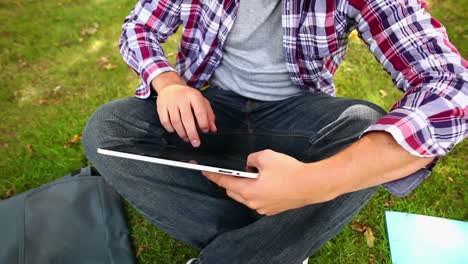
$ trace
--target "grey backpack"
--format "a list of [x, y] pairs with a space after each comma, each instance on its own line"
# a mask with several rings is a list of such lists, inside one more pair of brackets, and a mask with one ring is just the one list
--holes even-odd
[[17, 264], [29, 264], [36, 263], [40, 264], [57, 263], [71, 264], [78, 263], [95, 264], [135, 263], [129, 240], [129, 234], [118, 194], [99, 176], [92, 171], [91, 167], [85, 167], [76, 173], [68, 175], [55, 181], [40, 187], [4, 200], [0, 201], [0, 263]]

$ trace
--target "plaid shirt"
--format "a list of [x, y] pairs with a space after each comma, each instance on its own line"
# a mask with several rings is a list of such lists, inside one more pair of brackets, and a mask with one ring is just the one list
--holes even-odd
[[[390, 112], [365, 131], [385, 131], [391, 134], [398, 143], [411, 154], [421, 157], [439, 157], [447, 153], [468, 134], [467, 129], [468, 101], [467, 70], [468, 64], [449, 41], [444, 27], [425, 11], [425, 3], [419, 0], [324, 0], [316, 1], [282, 0], [283, 43], [287, 68], [294, 83], [305, 90], [314, 91], [320, 90], [335, 96], [333, 75], [345, 55], [349, 33], [356, 28], [361, 37], [392, 78], [396, 86], [405, 92], [404, 97], [393, 106]], [[239, 0], [152, 0], [140, 0], [125, 21], [120, 42], [120, 51], [127, 64], [141, 77], [142, 82], [135, 94], [140, 98], [148, 98], [151, 92], [151, 80], [163, 72], [176, 70], [191, 86], [198, 89], [207, 83], [221, 61], [223, 46], [235, 20]], [[412, 175], [384, 186], [398, 196], [406, 195], [431, 173], [426, 168]], [[160, 44], [173, 34], [182, 23], [184, 27], [175, 69], [169, 64]]]

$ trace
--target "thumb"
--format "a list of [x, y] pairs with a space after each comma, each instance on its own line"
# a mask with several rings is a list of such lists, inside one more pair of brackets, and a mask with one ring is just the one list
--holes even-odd
[[259, 171], [262, 167], [261, 157], [260, 159], [260, 157], [264, 155], [264, 151], [257, 151], [259, 152], [255, 152], [248, 155], [247, 160], [247, 166], [254, 167], [258, 169]]

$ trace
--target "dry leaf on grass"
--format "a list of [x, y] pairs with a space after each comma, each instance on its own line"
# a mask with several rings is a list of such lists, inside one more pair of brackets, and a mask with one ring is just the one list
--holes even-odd
[[380, 88], [379, 93], [381, 97], [386, 97], [388, 95], [386, 91], [381, 89]]
[[41, 98], [41, 99], [38, 100], [39, 105], [44, 105], [48, 104], [48, 100], [46, 99]]
[[364, 234], [364, 236], [366, 240], [366, 242], [369, 247], [373, 247], [375, 242], [375, 237], [371, 228], [368, 226], [355, 222], [351, 224], [351, 228], [354, 230]]
[[368, 264], [374, 264], [375, 263], [373, 258], [368, 258]]
[[143, 252], [144, 250], [144, 246], [143, 245], [139, 245], [139, 247], [138, 248], [135, 256], [138, 258]]
[[104, 69], [109, 70], [115, 69], [117, 66], [118, 65], [111, 63], [107, 63], [109, 64], [104, 65]]
[[357, 223], [352, 223], [351, 226], [352, 229], [354, 230], [362, 233], [363, 232], [366, 230], [367, 226]]
[[16, 189], [13, 185], [13, 187], [7, 190], [3, 196], [3, 199], [6, 199], [13, 196], [14, 194], [15, 196], [16, 190]]
[[21, 68], [26, 68], [28, 65], [29, 64], [25, 61], [21, 59], [18, 61]]
[[382, 204], [386, 207], [388, 207], [394, 204], [395, 203], [395, 199], [392, 197], [390, 199], [383, 203], [385, 204]]
[[104, 57], [104, 56], [99, 59], [98, 64], [102, 67], [107, 70], [111, 70], [116, 68], [117, 66], [117, 65], [111, 62], [108, 57]]
[[32, 153], [33, 149], [32, 151], [32, 147], [31, 144], [27, 144], [24, 146], [25, 150], [29, 153]]
[[109, 58], [104, 56], [100, 57], [100, 58], [98, 62], [101, 66], [102, 65], [109, 63]]
[[368, 247], [372, 248], [374, 245], [375, 241], [375, 237], [371, 228], [369, 227], [368, 226], [364, 232], [364, 234]]
[[449, 176], [447, 177], [450, 182], [454, 183], [455, 182], [453, 178]]
[[81, 134], [76, 134], [63, 146], [66, 147], [70, 147], [74, 145], [80, 141], [82, 137]]
[[89, 27], [83, 28], [81, 31], [81, 35], [86, 36], [90, 36], [96, 34], [98, 30], [99, 26], [99, 24], [97, 23], [93, 23], [93, 25]]

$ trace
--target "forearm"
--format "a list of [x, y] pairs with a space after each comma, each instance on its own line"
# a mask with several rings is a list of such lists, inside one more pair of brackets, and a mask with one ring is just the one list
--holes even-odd
[[395, 141], [391, 135], [385, 132], [372, 132], [367, 134], [359, 140], [344, 150], [329, 158], [315, 163], [309, 163], [306, 166], [311, 173], [318, 171], [323, 171], [327, 174], [325, 178], [329, 183], [329, 191], [332, 192], [332, 198], [342, 194], [367, 188], [405, 177], [428, 165], [434, 158], [421, 158], [410, 154], [399, 145]]
[[152, 80], [159, 75], [171, 71], [175, 71], [165, 55], [161, 45], [169, 36], [173, 35], [181, 23], [180, 18], [180, 0], [168, 1], [156, 1], [138, 1], [130, 14], [126, 17], [125, 22], [122, 27], [122, 32], [119, 43], [120, 50], [123, 60], [141, 77], [142, 85], [136, 90], [136, 96], [142, 98], [146, 98], [150, 96], [151, 92]]

